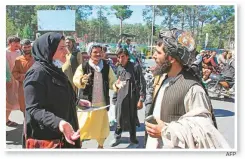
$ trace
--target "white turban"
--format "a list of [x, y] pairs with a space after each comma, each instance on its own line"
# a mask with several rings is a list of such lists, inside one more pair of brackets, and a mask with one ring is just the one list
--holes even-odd
[[92, 42], [88, 44], [87, 47], [87, 54], [90, 55], [92, 51], [92, 49], [94, 46], [98, 46], [102, 47], [101, 44], [93, 42]]

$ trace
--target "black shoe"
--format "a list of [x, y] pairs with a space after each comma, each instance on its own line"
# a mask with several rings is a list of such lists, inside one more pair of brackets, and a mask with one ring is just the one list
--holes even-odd
[[137, 139], [133, 140], [130, 140], [130, 143], [137, 144], [139, 143]]
[[139, 144], [137, 143], [133, 143], [131, 142], [129, 146], [126, 148], [133, 148], [131, 149], [135, 148], [138, 148], [139, 146]]
[[114, 147], [120, 144], [121, 140], [119, 139], [113, 139], [111, 143], [110, 144], [111, 147]]

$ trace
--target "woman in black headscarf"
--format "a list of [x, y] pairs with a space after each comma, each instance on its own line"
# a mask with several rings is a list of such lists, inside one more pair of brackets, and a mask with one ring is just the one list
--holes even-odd
[[[80, 148], [80, 142], [79, 135], [80, 135], [76, 110], [76, 100], [75, 93], [68, 79], [61, 69], [54, 65], [53, 62], [54, 56], [58, 56], [67, 53], [64, 36], [58, 33], [46, 33], [37, 39], [33, 45], [32, 51], [35, 61], [33, 65], [26, 74], [24, 85], [24, 91], [26, 107], [26, 117], [25, 121], [26, 127], [25, 131], [27, 148], [45, 148], [39, 145], [46, 144], [46, 141], [55, 141], [59, 138], [62, 142], [62, 148]], [[35, 143], [33, 147], [29, 144], [32, 144]]]

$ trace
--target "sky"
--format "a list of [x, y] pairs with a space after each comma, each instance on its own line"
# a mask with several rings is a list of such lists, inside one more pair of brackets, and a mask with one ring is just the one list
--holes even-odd
[[[75, 21], [74, 14], [66, 13], [65, 12], [69, 12], [69, 10], [65, 10], [67, 11], [57, 11], [59, 12], [63, 12], [65, 13], [59, 14], [49, 13], [50, 11], [40, 13], [38, 17], [38, 25], [39, 29], [46, 30], [51, 30], [47, 28], [50, 28], [54, 30], [74, 31], [75, 29]], [[134, 24], [139, 23], [146, 24], [144, 23], [142, 14], [145, 7], [145, 5], [130, 5], [130, 10], [132, 10], [133, 11], [131, 17], [123, 21], [123, 24], [127, 23], [128, 24]], [[120, 20], [116, 18], [115, 14], [112, 14], [107, 16], [108, 22], [112, 25], [116, 24], [120, 24]], [[88, 18], [89, 20], [93, 19], [98, 18], [97, 14], [98, 8], [95, 4], [93, 8], [92, 14]], [[156, 25], [160, 25], [164, 18], [161, 16], [156, 16], [155, 19], [155, 23]], [[110, 11], [111, 5], [105, 5]]]
[[[74, 11], [67, 10], [65, 11], [58, 10], [56, 11], [38, 11], [38, 29], [41, 30], [45, 31], [50, 30], [72, 31], [76, 30], [75, 29], [75, 15]], [[132, 24], [139, 23], [146, 24], [144, 23], [142, 14], [145, 7], [144, 5], [131, 5], [130, 8], [133, 12], [130, 18], [127, 19], [123, 21], [124, 25], [125, 23]], [[120, 20], [116, 18], [117, 17], [113, 14], [107, 16], [107, 20], [108, 19], [110, 24], [112, 25], [116, 24], [120, 24]], [[97, 18], [97, 14], [98, 8], [94, 7], [93, 12], [92, 10], [92, 15], [88, 17], [88, 19], [92, 19]], [[161, 18], [156, 16], [155, 23], [156, 24], [160, 25], [161, 23]], [[108, 9], [112, 6], [107, 5]]]
[[[41, 30], [45, 31], [50, 30], [72, 31], [76, 30], [75, 29], [75, 12], [73, 11], [68, 10], [64, 11], [59, 10], [57, 11], [38, 11], [38, 29]], [[139, 23], [146, 24], [144, 23], [142, 14], [145, 7], [144, 5], [131, 5], [130, 8], [133, 12], [130, 18], [127, 19], [123, 21], [123, 23], [132, 24]], [[117, 17], [113, 14], [107, 16], [107, 20], [108, 19], [110, 24], [112, 25], [116, 24], [120, 24], [120, 20], [116, 18]], [[98, 8], [94, 7], [93, 8], [92, 15], [88, 17], [88, 19], [92, 19], [97, 18], [97, 14]], [[160, 24], [162, 19], [160, 17], [156, 17], [155, 20], [155, 24], [161, 25]], [[108, 9], [112, 6], [107, 5]]]
[[[130, 18], [125, 20], [125, 21], [122, 22], [125, 23], [132, 24], [139, 23], [145, 24], [145, 22], [143, 20], [143, 15], [142, 17], [143, 10], [145, 7], [145, 5], [131, 5], [130, 8], [133, 12]], [[108, 19], [110, 23], [111, 24], [120, 24], [120, 20], [116, 18], [117, 17], [113, 14], [109, 16], [108, 15]], [[97, 13], [98, 9], [93, 9], [93, 13], [92, 14], [89, 18], [89, 19], [96, 18], [97, 18]], [[161, 25], [159, 24], [161, 24], [161, 20], [158, 16], [155, 20], [155, 24]], [[108, 5], [107, 5], [107, 7], [112, 7]]]
[[43, 11], [41, 10], [37, 12], [38, 18], [38, 30], [41, 31], [59, 30], [62, 31], [75, 31], [75, 11], [69, 10], [57, 10], [55, 11], [51, 10]]

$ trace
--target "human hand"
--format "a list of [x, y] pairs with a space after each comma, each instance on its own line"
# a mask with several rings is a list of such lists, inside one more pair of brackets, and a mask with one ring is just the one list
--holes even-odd
[[139, 110], [143, 108], [143, 102], [142, 101], [138, 101], [137, 106], [138, 111]]
[[120, 81], [120, 77], [119, 77], [115, 84], [118, 89], [119, 89], [123, 88], [126, 84], [126, 81]]
[[90, 101], [82, 99], [79, 100], [79, 105], [82, 106], [91, 106], [92, 105]]
[[211, 57], [215, 57], [216, 56], [216, 52], [212, 52], [211, 55]]
[[86, 85], [88, 83], [89, 77], [93, 74], [91, 73], [87, 74], [84, 74], [81, 78], [80, 80], [81, 84], [85, 84]]
[[6, 82], [6, 87], [7, 89], [11, 88], [12, 83], [10, 82]]
[[78, 131], [76, 132], [75, 133], [71, 125], [67, 122], [63, 120], [61, 120], [59, 124], [59, 129], [64, 135], [67, 142], [73, 145], [75, 145], [74, 139], [75, 140], [77, 140], [80, 136], [80, 130], [76, 130]]
[[145, 127], [146, 131], [151, 137], [156, 138], [161, 138], [161, 132], [164, 126], [164, 122], [161, 120], [156, 118], [156, 120], [158, 124], [156, 125], [157, 124], [152, 124], [146, 121], [145, 122]]

